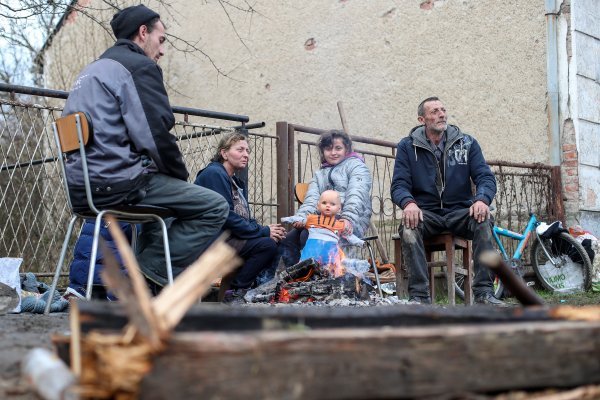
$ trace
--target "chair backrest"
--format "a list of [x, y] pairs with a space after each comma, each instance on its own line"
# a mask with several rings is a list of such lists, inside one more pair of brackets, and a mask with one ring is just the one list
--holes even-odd
[[308, 190], [309, 185], [308, 183], [300, 182], [295, 185], [294, 190], [295, 196], [297, 201], [301, 204], [304, 202], [304, 199]]
[[83, 146], [87, 145], [91, 136], [91, 126], [86, 115], [82, 112], [77, 112], [60, 118], [55, 121], [60, 149], [64, 153], [68, 153], [80, 149], [77, 128], [77, 119], [79, 119], [83, 141]]
[[85, 147], [89, 142], [92, 136], [92, 127], [85, 113], [81, 112], [77, 112], [60, 118], [53, 123], [56, 144], [59, 150], [59, 161], [68, 202], [72, 211], [73, 208], [66, 171], [66, 155], [76, 151], [80, 153], [87, 199], [88, 205], [91, 210], [97, 213], [99, 212], [93, 203], [86, 160]]

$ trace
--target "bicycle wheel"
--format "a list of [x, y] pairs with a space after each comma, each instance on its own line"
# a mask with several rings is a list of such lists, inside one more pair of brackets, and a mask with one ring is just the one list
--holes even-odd
[[[510, 266], [512, 273], [518, 276], [520, 280], [524, 281], [527, 286], [531, 286], [534, 282], [528, 282], [524, 280], [525, 271], [521, 259], [517, 260], [508, 260], [503, 257], [505, 263]], [[499, 299], [505, 298], [513, 296], [513, 295], [509, 290], [504, 287], [503, 282], [499, 278], [499, 277], [492, 273], [493, 277], [493, 284], [494, 296]]]
[[457, 296], [461, 299], [464, 300], [465, 296], [464, 291], [464, 282], [465, 276], [461, 274], [455, 273], [455, 280], [454, 285], [456, 296]]
[[532, 266], [543, 287], [550, 291], [557, 292], [572, 292], [589, 290], [591, 282], [591, 262], [587, 253], [580, 243], [574, 238], [566, 232], [562, 232], [558, 236], [547, 239], [537, 238], [532, 245], [531, 252], [531, 258]]
[[502, 282], [499, 278], [499, 277], [494, 274], [493, 278], [493, 284], [494, 296], [499, 299], [502, 299], [504, 295], [504, 287]]

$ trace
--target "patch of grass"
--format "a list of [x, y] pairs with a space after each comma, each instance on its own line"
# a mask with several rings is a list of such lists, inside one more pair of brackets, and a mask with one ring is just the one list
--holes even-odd
[[591, 305], [600, 305], [600, 292], [590, 292], [592, 291], [585, 292], [568, 294], [562, 293], [554, 293], [544, 290], [539, 290], [535, 292], [544, 300], [544, 302], [549, 305], [570, 305], [574, 306]]

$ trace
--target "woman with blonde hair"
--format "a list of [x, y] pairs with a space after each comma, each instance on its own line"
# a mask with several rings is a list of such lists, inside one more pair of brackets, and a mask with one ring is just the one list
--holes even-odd
[[247, 168], [250, 155], [250, 149], [246, 136], [240, 133], [233, 133], [225, 136], [220, 140], [217, 150], [209, 165], [197, 174], [195, 184], [212, 190], [222, 195], [227, 201], [229, 205], [229, 214], [223, 228], [231, 233], [229, 244], [237, 250], [238, 254], [244, 261], [243, 265], [238, 270], [231, 284], [232, 292], [226, 294], [226, 302], [229, 297], [241, 297], [245, 291], [252, 286], [256, 278], [261, 271], [270, 267], [277, 253], [277, 243], [285, 237], [285, 230], [280, 224], [262, 225], [252, 218], [248, 202], [248, 195], [245, 184], [234, 174]]

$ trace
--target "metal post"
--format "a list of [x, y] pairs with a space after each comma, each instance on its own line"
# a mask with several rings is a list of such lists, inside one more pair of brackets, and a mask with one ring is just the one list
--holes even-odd
[[561, 221], [565, 225], [565, 212], [563, 200], [562, 188], [561, 167], [559, 166], [553, 166], [551, 170], [551, 188], [553, 195], [550, 200], [551, 207], [552, 207], [551, 211], [555, 219]]
[[548, 105], [548, 123], [550, 134], [551, 143], [550, 156], [550, 163], [554, 166], [561, 164], [560, 130], [559, 111], [558, 58], [557, 27], [560, 10], [560, 4], [555, 0], [545, 0], [546, 9], [547, 35], [547, 83]]
[[[244, 168], [243, 170], [239, 171], [235, 174], [245, 185], [248, 191], [249, 191], [249, 180], [248, 176], [249, 176], [248, 168]], [[238, 131], [246, 137], [246, 140], [248, 137], [248, 131], [245, 126], [245, 125], [244, 121], [241, 128]]]
[[276, 184], [277, 190], [277, 221], [280, 221], [284, 217], [289, 216], [288, 212], [289, 194], [289, 187], [288, 183], [289, 179], [288, 160], [288, 123], [283, 121], [276, 123], [277, 149], [277, 156], [276, 160], [277, 170], [277, 180]]
[[296, 182], [294, 169], [295, 161], [294, 145], [295, 129], [293, 125], [289, 124], [287, 129], [288, 137], [287, 141], [288, 155], [288, 169], [289, 173], [288, 178], [288, 215], [293, 215], [295, 211], [295, 205], [294, 186]]

